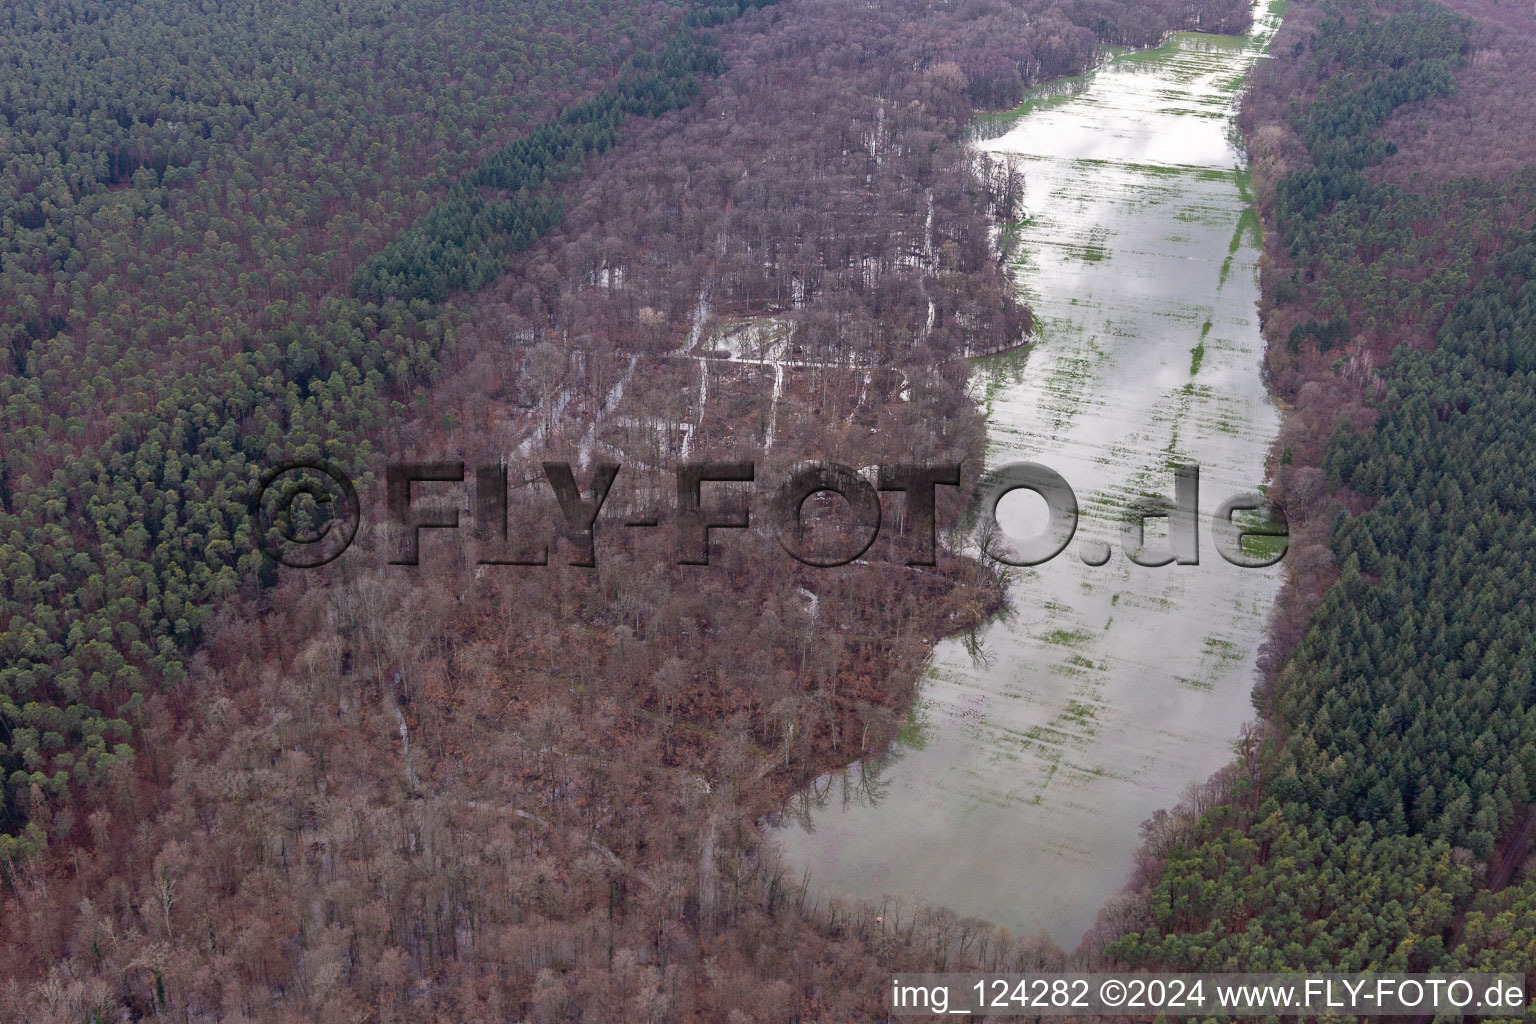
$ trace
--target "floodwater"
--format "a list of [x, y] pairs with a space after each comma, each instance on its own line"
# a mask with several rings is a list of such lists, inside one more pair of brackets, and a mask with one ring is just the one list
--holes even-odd
[[[1017, 227], [1017, 280], [1037, 316], [1039, 337], [1030, 350], [977, 364], [976, 393], [989, 412], [989, 467], [1026, 459], [1051, 467], [1070, 483], [1083, 512], [1076, 536], [1062, 556], [1034, 568], [1013, 570], [1010, 612], [970, 639], [940, 644], [908, 721], [891, 749], [817, 783], [788, 807], [774, 833], [796, 871], [808, 870], [814, 894], [927, 899], [1030, 935], [1043, 929], [1069, 949], [1085, 933], [1102, 901], [1129, 882], [1140, 823], [1230, 760], [1242, 724], [1251, 719], [1256, 656], [1284, 569], [1239, 569], [1222, 560], [1213, 544], [1209, 517], [1228, 496], [1258, 489], [1279, 416], [1262, 383], [1256, 268], [1260, 241], [1232, 122], [1237, 91], [1278, 27], [1281, 5], [1260, 2], [1246, 38], [1179, 34], [1157, 50], [1121, 56], [1069, 87], [1032, 101], [981, 148], [1014, 157], [1026, 177], [1026, 220]], [[1200, 564], [1149, 568], [1131, 563], [1120, 543], [1126, 506], [1144, 494], [1173, 496], [1173, 464], [1200, 466]], [[1006, 533], [1029, 537], [1045, 524], [1044, 501], [1017, 491], [998, 510]], [[1085, 565], [1106, 542], [1113, 548], [1107, 565]], [[1152, 518], [1146, 535], [1154, 548], [1167, 532]]]

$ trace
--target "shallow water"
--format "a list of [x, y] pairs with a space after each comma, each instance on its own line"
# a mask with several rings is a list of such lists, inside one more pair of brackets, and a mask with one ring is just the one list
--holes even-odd
[[[938, 647], [914, 709], [896, 744], [878, 757], [821, 780], [790, 807], [774, 834], [797, 870], [807, 868], [816, 894], [920, 896], [1028, 935], [1045, 928], [1061, 945], [1075, 946], [1104, 899], [1129, 881], [1140, 822], [1231, 759], [1233, 742], [1251, 713], [1255, 658], [1283, 569], [1236, 569], [1216, 555], [1208, 518], [1227, 496], [1257, 489], [1279, 417], [1261, 381], [1256, 272], [1259, 238], [1231, 125], [1235, 92], [1279, 25], [1279, 8], [1260, 2], [1249, 37], [1176, 36], [1158, 50], [1118, 58], [1064, 93], [1033, 102], [1005, 134], [979, 144], [993, 153], [1014, 154], [1026, 176], [1027, 221], [1018, 227], [1017, 278], [1037, 316], [1040, 338], [1028, 352], [990, 360], [977, 369], [978, 396], [989, 411], [989, 466], [1027, 459], [1050, 466], [1071, 483], [1083, 511], [1077, 535], [1065, 553], [1041, 567], [1017, 570], [1009, 592], [1014, 611], [980, 633], [980, 649], [956, 639]], [[1150, 568], [1132, 564], [1119, 544], [1123, 508], [1140, 494], [1173, 495], [1172, 464], [1200, 465], [1201, 564]], [[1022, 492], [1004, 501], [999, 517], [1007, 532], [1029, 537], [1044, 522], [1043, 503]], [[1106, 541], [1114, 548], [1108, 564], [1093, 568], [1079, 556]]]

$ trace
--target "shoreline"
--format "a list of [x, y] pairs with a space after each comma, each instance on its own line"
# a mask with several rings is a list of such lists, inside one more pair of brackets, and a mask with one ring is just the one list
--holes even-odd
[[[988, 415], [988, 408], [992, 398], [987, 393], [998, 385], [997, 376], [1005, 376], [1013, 381], [1024, 379], [1022, 375], [1028, 375], [1035, 379], [1035, 385], [1041, 385], [1041, 379], [1037, 377], [1038, 373], [1049, 373], [1049, 365], [1043, 368], [1038, 368], [1033, 359], [1027, 357], [1037, 345], [1042, 336], [1048, 335], [1052, 328], [1048, 318], [1041, 317], [1041, 310], [1037, 303], [1035, 307], [1035, 332], [1027, 342], [1011, 348], [1006, 353], [998, 353], [994, 356], [986, 356], [971, 360], [971, 383], [969, 389], [978, 402], [978, 407], [982, 408], [983, 414], [988, 422], [989, 448], [994, 447], [997, 443], [997, 435], [998, 425], [994, 415]], [[1241, 210], [1231, 213], [1235, 218], [1242, 237], [1249, 238], [1246, 225], [1248, 220], [1257, 220], [1252, 212], [1253, 206], [1252, 196], [1246, 189], [1246, 154], [1235, 154], [1238, 158], [1234, 166], [1208, 169], [1204, 169], [1204, 164], [1198, 164], [1198, 178], [1212, 178], [1212, 180], [1223, 180], [1232, 182], [1232, 199], [1241, 201]], [[1088, 911], [1083, 930], [1091, 930], [1094, 914], [1105, 900], [1112, 900], [1119, 886], [1113, 886], [1105, 890], [1101, 896], [1093, 901], [1094, 909]], [[1223, 86], [1223, 92], [1233, 92], [1226, 101], [1227, 118], [1236, 118], [1236, 86], [1226, 90], [1226, 76], [1217, 71], [1217, 79]], [[890, 757], [892, 746], [889, 746], [881, 751], [864, 758], [859, 762], [843, 767], [842, 771], [849, 772], [858, 772], [860, 764], [881, 758]], [[1160, 801], [1154, 803], [1141, 804], [1135, 815], [1138, 821], [1144, 820], [1148, 815], [1153, 814], [1161, 806], [1168, 806]], [[1240, 694], [1236, 703], [1240, 703], [1242, 712], [1247, 712], [1242, 717], [1247, 718], [1252, 717], [1252, 710], [1247, 702], [1247, 689], [1249, 689], [1249, 683], [1244, 682], [1240, 689]], [[808, 841], [810, 851], [815, 851], [826, 844], [830, 843], [843, 844], [848, 839], [828, 837]], [[1248, 46], [1253, 46], [1253, 31], [1242, 37], [1212, 37], [1206, 34], [1179, 34], [1195, 38], [1230, 38], [1243, 41]], [[952, 900], [948, 900], [941, 894], [934, 896], [934, 901], [941, 906], [953, 906], [962, 913], [975, 911], [959, 905]], [[833, 822], [842, 820], [842, 818], [835, 818], [824, 823], [819, 823], [818, 832], [825, 831], [826, 827], [832, 826], [839, 830], [836, 834], [842, 837], [844, 830], [850, 828], [849, 824], [837, 824], [833, 826]], [[850, 864], [860, 859], [854, 850], [863, 848], [862, 846], [845, 848], [840, 856]], [[916, 785], [922, 792], [923, 786], [922, 781], [911, 781], [911, 771], [919, 772], [919, 775], [925, 774], [926, 769], [909, 769], [907, 780], [899, 785]], [[988, 373], [988, 363], [993, 358], [1001, 359], [1006, 364], [999, 367], [994, 367], [994, 372]], [[1181, 171], [1176, 167], [1164, 167], [1159, 164], [1154, 168], [1159, 173], [1177, 173]], [[1225, 734], [1221, 741], [1221, 745], [1224, 749], [1232, 739], [1241, 729], [1233, 729], [1232, 734]], [[1250, 244], [1249, 251], [1256, 260], [1261, 251], [1257, 244]], [[1090, 719], [1077, 727], [1087, 729], [1090, 733], [1099, 727], [1092, 725]], [[1264, 451], [1269, 450], [1273, 443], [1273, 435], [1263, 440]], [[1014, 926], [1015, 922], [1004, 918], [999, 918], [994, 913], [991, 917], [1010, 926]], [[1011, 274], [1011, 278], [1015, 283], [1015, 287], [1021, 280], [1020, 274], [1015, 270]], [[931, 659], [925, 676], [935, 670], [935, 661]], [[1129, 846], [1130, 851], [1134, 851], [1135, 847], [1134, 834], [1131, 835]], [[1063, 932], [1060, 937], [1075, 941], [1076, 935], [1069, 935]], [[945, 690], [946, 694], [951, 694], [951, 700], [955, 698], [951, 692], [954, 686], [946, 686]], [[1168, 48], [1165, 40], [1162, 46], [1148, 49], [1155, 51]], [[1260, 464], [1256, 465], [1257, 470], [1263, 471], [1263, 456], [1260, 456]], [[869, 818], [861, 817], [853, 818], [849, 816], [848, 820], [869, 821]], [[1253, 340], [1257, 344], [1262, 344], [1255, 329]], [[796, 863], [802, 863], [807, 855], [801, 855], [796, 859]], [[1208, 49], [1198, 46], [1190, 48], [1181, 45], [1179, 49]], [[788, 818], [795, 813], [792, 807], [784, 816]], [[917, 699], [912, 705], [913, 709], [923, 698], [917, 695]], [[854, 892], [863, 892], [867, 898], [869, 893], [862, 889], [854, 889]], [[1259, 12], [1263, 11], [1265, 5], [1255, 5]], [[1127, 163], [1127, 161], [1108, 161], [1113, 164]], [[1252, 387], [1263, 389], [1263, 385], [1256, 383]], [[828, 887], [828, 892], [836, 892], [836, 887]], [[911, 814], [912, 808], [905, 808], [905, 814]], [[1130, 166], [1139, 166], [1133, 161], [1129, 161]], [[1223, 269], [1223, 282], [1226, 277], [1226, 269]], [[971, 146], [974, 146], [974, 134], [972, 134]], [[851, 780], [851, 785], [857, 785], [857, 780]], [[816, 855], [811, 854], [813, 866]], [[1221, 263], [1219, 255], [1214, 263]], [[1224, 359], [1223, 365], [1230, 361], [1230, 359]], [[874, 886], [879, 887], [882, 883], [876, 882]], [[1256, 298], [1256, 286], [1252, 288]], [[1276, 434], [1278, 434], [1278, 422], [1276, 422]], [[1006, 223], [1002, 230], [1009, 229]], [[1212, 358], [1217, 358], [1217, 353], [1213, 353]], [[911, 713], [911, 708], [908, 708], [908, 718]], [[1029, 283], [1029, 279], [1025, 279], [1026, 287]], [[1068, 761], [1072, 760], [1072, 756], [1068, 754]], [[1217, 372], [1221, 373], [1221, 368], [1217, 367]], [[1047, 302], [1046, 309], [1052, 306]], [[827, 773], [837, 775], [836, 771]], [[1060, 358], [1060, 352], [1057, 352], [1057, 358]], [[1004, 384], [1011, 388], [1013, 384]], [[1060, 728], [1069, 728], [1065, 724]], [[1065, 762], [1062, 768], [1068, 768]], [[940, 648], [935, 648], [936, 655]], [[824, 869], [822, 878], [826, 877]], [[1087, 585], [1087, 580], [1084, 580], [1084, 585]], [[1098, 656], [1092, 656], [1096, 661]], [[1243, 73], [1245, 79], [1247, 71]], [[1034, 180], [1031, 187], [1035, 187]], [[1048, 357], [1048, 364], [1052, 361]], [[994, 644], [998, 638], [994, 637]], [[1057, 629], [1058, 634], [1062, 629]], [[1073, 160], [1070, 156], [1067, 160]], [[1255, 356], [1255, 360], [1261, 357]], [[1025, 632], [1028, 633], [1028, 625]], [[904, 812], [897, 812], [898, 815]], [[942, 665], [937, 667], [942, 669]], [[900, 826], [895, 826], [898, 830]], [[1223, 245], [1223, 249], [1227, 248]]]

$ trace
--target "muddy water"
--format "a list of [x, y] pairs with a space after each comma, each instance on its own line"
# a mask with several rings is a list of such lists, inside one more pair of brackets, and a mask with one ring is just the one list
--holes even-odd
[[[1261, 2], [1249, 37], [1176, 36], [1159, 49], [1120, 57], [1065, 91], [1039, 98], [983, 149], [1014, 156], [1026, 176], [1027, 219], [1017, 227], [1017, 278], [1038, 318], [1040, 338], [1029, 351], [978, 366], [978, 397], [989, 411], [989, 466], [1025, 459], [1051, 466], [1073, 486], [1084, 515], [1066, 553], [1044, 566], [1016, 571], [1009, 591], [1014, 611], [972, 640], [941, 644], [900, 739], [881, 756], [822, 780], [788, 809], [775, 836], [818, 894], [920, 896], [1030, 935], [1044, 928], [1062, 945], [1075, 946], [1103, 900], [1129, 881], [1139, 823], [1229, 760], [1241, 725], [1250, 718], [1256, 654], [1283, 569], [1239, 570], [1216, 555], [1207, 518], [1226, 497], [1258, 487], [1279, 417], [1261, 382], [1256, 273], [1259, 237], [1231, 124], [1236, 92], [1278, 26], [1279, 10]], [[1119, 542], [1125, 506], [1139, 494], [1173, 494], [1172, 464], [1200, 465], [1201, 563], [1150, 569], [1130, 563]], [[999, 517], [1007, 532], [1027, 537], [1044, 523], [1043, 503], [1023, 492], [1004, 501]], [[1114, 548], [1108, 564], [1090, 567], [1082, 558], [1108, 541]]]

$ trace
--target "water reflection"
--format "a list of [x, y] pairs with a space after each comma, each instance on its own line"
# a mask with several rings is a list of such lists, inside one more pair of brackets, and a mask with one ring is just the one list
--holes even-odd
[[[1075, 943], [1103, 899], [1127, 881], [1139, 822], [1224, 763], [1250, 707], [1255, 657], [1281, 570], [1240, 570], [1221, 561], [1206, 541], [1200, 566], [1131, 566], [1119, 548], [1119, 520], [1139, 494], [1172, 494], [1172, 464], [1200, 464], [1202, 515], [1231, 494], [1256, 487], [1279, 418], [1262, 385], [1256, 303], [1257, 230], [1231, 134], [1235, 90], [1272, 35], [1279, 16], [1260, 4], [1252, 37], [1229, 40], [1181, 35], [1160, 51], [1123, 58], [1031, 110], [985, 148], [1014, 155], [1025, 173], [1028, 220], [1017, 226], [1019, 279], [1040, 323], [1041, 339], [1028, 353], [994, 358], [977, 369], [977, 396], [989, 411], [989, 466], [1025, 459], [1047, 464], [1073, 485], [1083, 514], [1076, 538], [1061, 557], [1010, 576], [1012, 614], [938, 647], [910, 718], [889, 750], [820, 781], [793, 804], [775, 835], [820, 891], [922, 896], [1030, 935], [1044, 927], [1066, 946]], [[1115, 549], [1108, 565], [1084, 564], [1084, 555], [1105, 542]]]
[[901, 756], [901, 745], [894, 745], [888, 750], [855, 763], [843, 771], [822, 776], [797, 795], [790, 807], [792, 821], [809, 834], [816, 831], [817, 813], [833, 808], [846, 811], [855, 805], [868, 808], [878, 808], [889, 794], [889, 788], [881, 779], [884, 769]]

